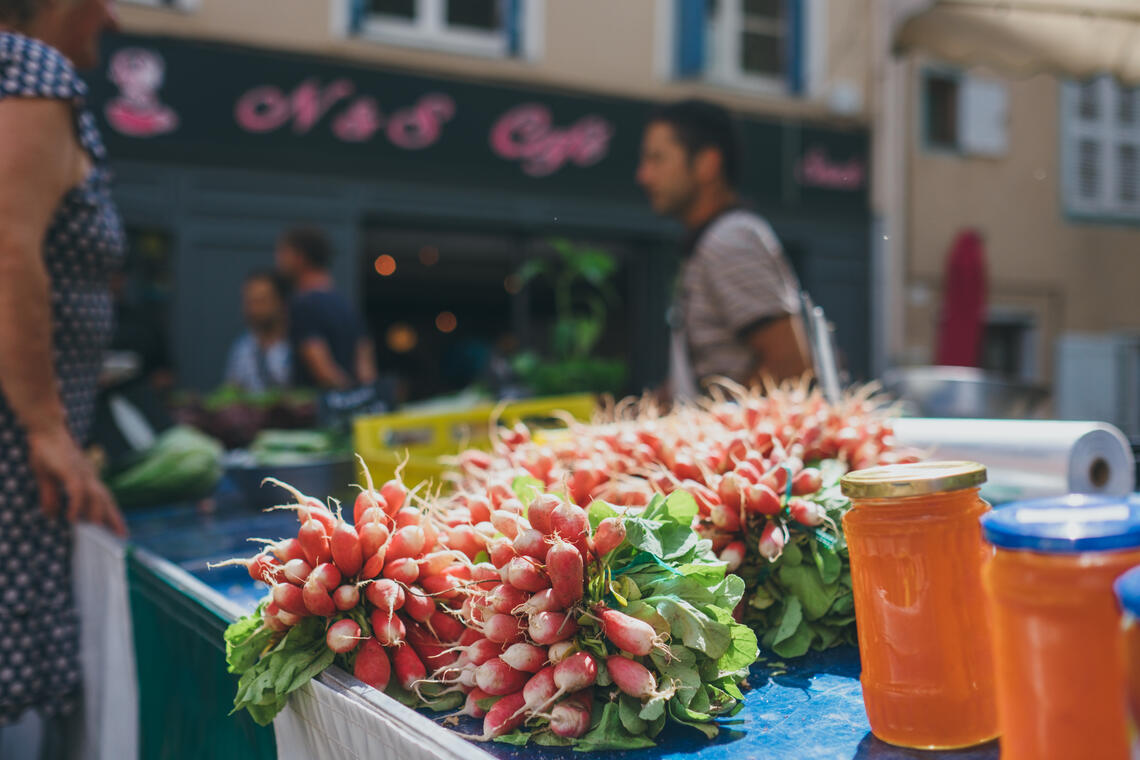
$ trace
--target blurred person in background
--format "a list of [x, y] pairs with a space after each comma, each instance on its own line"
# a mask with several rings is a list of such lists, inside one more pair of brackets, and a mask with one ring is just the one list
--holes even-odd
[[242, 306], [247, 332], [237, 339], [232, 347], [226, 364], [225, 383], [250, 392], [259, 393], [270, 389], [287, 387], [290, 383], [293, 371], [289, 341], [287, 311], [287, 287], [282, 278], [274, 271], [257, 271], [247, 275], [242, 288]]
[[123, 518], [81, 448], [88, 435], [103, 352], [112, 332], [111, 273], [121, 262], [125, 236], [111, 198], [103, 146], [85, 102], [86, 88], [75, 71], [97, 64], [99, 35], [116, 21], [110, 0], [0, 0], [0, 150], [0, 474], [0, 626], [0, 726], [11, 724], [32, 708], [45, 720], [41, 757], [63, 757], [73, 749], [65, 745], [75, 739], [80, 687], [78, 621], [71, 586], [72, 522], [85, 519], [125, 534]]
[[800, 310], [799, 284], [772, 229], [764, 219], [742, 207], [737, 191], [740, 163], [739, 137], [728, 111], [710, 103], [692, 100], [662, 107], [650, 118], [643, 136], [641, 157], [636, 177], [655, 212], [678, 219], [687, 229], [677, 293], [670, 318], [673, 328], [670, 368], [670, 393], [675, 397], [690, 397], [699, 393], [699, 384], [719, 375], [747, 385], [768, 377], [778, 380], [798, 377], [811, 367]]
[[279, 240], [276, 251], [277, 269], [289, 282], [293, 290], [288, 312], [290, 343], [292, 350], [296, 385], [327, 390], [342, 390], [375, 383], [377, 379], [374, 350], [357, 313], [346, 299], [334, 290], [330, 269], [333, 251], [325, 234], [316, 228], [298, 227], [286, 231]]

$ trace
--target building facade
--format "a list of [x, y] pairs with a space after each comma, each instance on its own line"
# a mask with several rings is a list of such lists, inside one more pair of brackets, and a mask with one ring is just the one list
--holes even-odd
[[124, 31], [107, 44], [104, 69], [91, 76], [92, 93], [117, 168], [119, 198], [141, 262], [144, 289], [165, 297], [179, 381], [203, 389], [217, 383], [226, 346], [241, 327], [236, 293], [246, 271], [271, 264], [274, 239], [286, 225], [302, 222], [322, 225], [337, 244], [337, 281], [365, 312], [383, 364], [410, 379], [416, 396], [452, 390], [470, 381], [472, 368], [503, 342], [541, 347], [553, 319], [549, 295], [539, 286], [521, 287], [511, 275], [527, 257], [552, 254], [553, 237], [604, 248], [618, 259], [617, 291], [601, 351], [629, 358], [629, 391], [655, 386], [665, 371], [667, 337], [665, 320], [677, 258], [678, 228], [651, 215], [634, 181], [641, 130], [656, 103], [696, 95], [720, 101], [740, 114], [745, 146], [744, 195], [774, 224], [807, 288], [835, 322], [840, 349], [855, 377], [868, 375], [870, 350], [870, 78], [867, 0], [574, 0], [140, 0], [120, 3]]

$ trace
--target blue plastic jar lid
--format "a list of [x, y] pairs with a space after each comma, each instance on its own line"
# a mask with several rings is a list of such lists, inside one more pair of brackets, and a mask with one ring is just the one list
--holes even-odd
[[982, 516], [983, 533], [987, 541], [997, 547], [1059, 554], [1118, 550], [1140, 547], [1140, 507], [1122, 499], [1076, 495], [1013, 503]]
[[1140, 565], [1126, 572], [1115, 581], [1114, 588], [1120, 603], [1121, 608], [1134, 617], [1140, 617]]

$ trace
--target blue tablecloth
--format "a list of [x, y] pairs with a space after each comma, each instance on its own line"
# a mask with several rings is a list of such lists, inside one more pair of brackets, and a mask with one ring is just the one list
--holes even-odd
[[[870, 733], [862, 703], [857, 650], [842, 648], [783, 663], [773, 657], [752, 667], [744, 710], [725, 726], [720, 736], [711, 742], [696, 732], [682, 727], [665, 730], [656, 749], [605, 753], [606, 758], [644, 760], [687, 757], [705, 760], [998, 760], [997, 744], [953, 752], [923, 752], [896, 748], [875, 739]], [[231, 503], [220, 502], [212, 512], [183, 507], [131, 516], [132, 541], [180, 566], [229, 598], [250, 609], [264, 594], [264, 588], [253, 582], [243, 568], [206, 569], [206, 560], [255, 552], [247, 537], [276, 538], [296, 531], [296, 517], [287, 512], [251, 513]], [[492, 743], [480, 746], [502, 760], [566, 760], [585, 757], [569, 750], [534, 747], [520, 748]], [[475, 721], [468, 721], [459, 728], [477, 734]]]

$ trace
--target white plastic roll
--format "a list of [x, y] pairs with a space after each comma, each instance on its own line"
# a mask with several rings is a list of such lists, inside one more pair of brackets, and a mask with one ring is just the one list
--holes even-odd
[[1002, 502], [1075, 493], [1120, 496], [1130, 495], [1135, 487], [1135, 459], [1128, 441], [1118, 428], [1106, 423], [1067, 421], [900, 418], [893, 423], [898, 444], [917, 449], [930, 458], [952, 460], [962, 459], [980, 462], [988, 468], [988, 482], [983, 491], [992, 500]]

